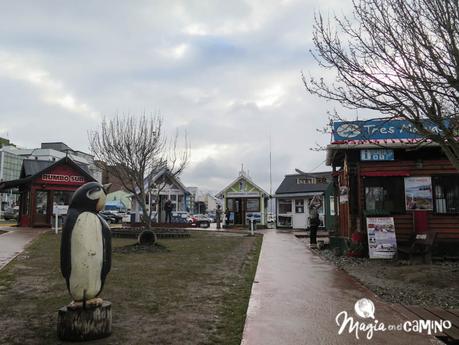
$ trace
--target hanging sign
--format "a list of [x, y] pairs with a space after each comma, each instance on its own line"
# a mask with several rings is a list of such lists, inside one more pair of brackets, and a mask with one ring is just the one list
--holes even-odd
[[[334, 141], [361, 140], [408, 139], [422, 139], [423, 137], [409, 121], [405, 120], [371, 119], [373, 120], [361, 121], [337, 121], [333, 123], [333, 131]], [[429, 120], [425, 119], [421, 120], [424, 127], [429, 131], [433, 133], [441, 134], [441, 130], [439, 129], [438, 125]], [[445, 126], [447, 126], [449, 122], [445, 121]]]
[[405, 182], [405, 200], [406, 210], [433, 210], [433, 203], [432, 186], [431, 177], [405, 177], [404, 184]]
[[86, 179], [82, 176], [67, 175], [53, 174], [44, 174], [42, 175], [42, 179], [43, 181], [56, 182], [61, 182], [80, 183], [84, 183]]
[[393, 217], [367, 217], [367, 231], [369, 250], [369, 255], [370, 259], [391, 259], [397, 254], [397, 247], [395, 229]]
[[259, 197], [260, 195], [260, 193], [258, 192], [228, 192], [227, 195], [227, 197]]
[[393, 161], [394, 159], [394, 150], [390, 149], [364, 149], [360, 150], [360, 157], [361, 161]]
[[340, 204], [344, 204], [348, 202], [349, 200], [349, 195], [348, 197], [349, 192], [349, 188], [346, 186], [340, 186], [340, 193], [339, 198]]

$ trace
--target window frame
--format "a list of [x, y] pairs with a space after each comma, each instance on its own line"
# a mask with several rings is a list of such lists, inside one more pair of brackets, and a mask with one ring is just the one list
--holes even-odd
[[[386, 176], [376, 177], [372, 176], [363, 178], [363, 209], [366, 216], [381, 216], [404, 215], [407, 213], [405, 205], [405, 196], [404, 177], [400, 176], [392, 176], [388, 177]], [[370, 210], [367, 207], [367, 188], [382, 188], [382, 208], [377, 208]], [[387, 203], [392, 203], [392, 210], [387, 209]], [[390, 195], [393, 198], [389, 198]]]
[[295, 213], [298, 214], [304, 214], [305, 212], [305, 200], [303, 199], [296, 199], [294, 200], [295, 208]]
[[[434, 215], [449, 216], [447, 215], [454, 216], [459, 215], [459, 174], [439, 174], [435, 175], [432, 175], [432, 183], [433, 205], [433, 209], [432, 211]], [[450, 186], [455, 184], [458, 186], [456, 190], [456, 211], [452, 212], [447, 210], [449, 209], [448, 204], [447, 190], [451, 190], [449, 188], [445, 188], [445, 184], [441, 185], [438, 183], [440, 179], [446, 179], [448, 178], [454, 178], [458, 181], [449, 184]], [[442, 199], [445, 203], [445, 212], [438, 211], [437, 202]], [[437, 186], [441, 186], [443, 190], [442, 193], [445, 198], [437, 198]]]
[[[278, 214], [286, 215], [290, 215], [293, 213], [292, 200], [292, 199], [283, 198], [279, 198], [278, 201]], [[290, 211], [285, 212], [281, 212], [281, 204], [286, 205], [289, 203], [290, 205]]]
[[[261, 205], [260, 198], [247, 198], [246, 205], [246, 211], [249, 212], [260, 212]], [[249, 201], [252, 202], [256, 201], [255, 202], [257, 203], [257, 207], [255, 208], [249, 208]]]

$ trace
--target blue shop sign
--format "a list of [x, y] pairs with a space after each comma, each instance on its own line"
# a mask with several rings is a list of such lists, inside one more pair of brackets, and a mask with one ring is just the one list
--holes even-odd
[[[373, 120], [359, 121], [351, 121], [347, 122], [341, 121], [337, 121], [333, 123], [333, 131], [334, 141], [363, 140], [406, 139], [420, 139], [424, 137], [419, 134], [417, 130], [408, 120], [403, 120], [371, 119]], [[422, 120], [424, 127], [434, 133], [441, 133], [441, 131], [436, 124], [429, 120]], [[444, 125], [447, 125], [446, 120]]]
[[394, 150], [390, 149], [364, 149], [360, 151], [360, 155], [361, 161], [393, 161], [394, 159]]

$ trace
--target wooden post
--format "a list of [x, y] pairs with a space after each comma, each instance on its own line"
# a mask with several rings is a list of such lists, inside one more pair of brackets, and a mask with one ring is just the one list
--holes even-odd
[[74, 341], [83, 341], [99, 339], [110, 336], [112, 331], [111, 323], [112, 325], [111, 303], [107, 301], [103, 301], [102, 305], [96, 307], [78, 308], [74, 309], [67, 306], [60, 308], [58, 312], [57, 334], [61, 340]]

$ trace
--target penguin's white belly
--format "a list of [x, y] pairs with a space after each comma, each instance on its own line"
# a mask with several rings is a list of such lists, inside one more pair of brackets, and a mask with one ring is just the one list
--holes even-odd
[[95, 214], [88, 212], [83, 212], [78, 217], [73, 229], [71, 237], [71, 272], [69, 282], [69, 289], [71, 294], [75, 301], [82, 301], [85, 295], [86, 300], [96, 297], [101, 288], [101, 273], [103, 261], [103, 247], [102, 228], [100, 220]]

